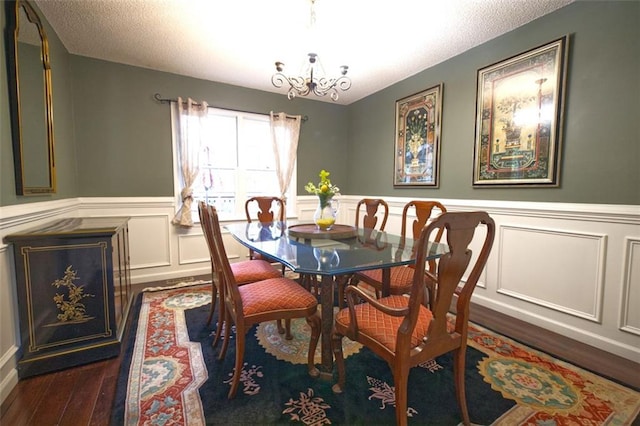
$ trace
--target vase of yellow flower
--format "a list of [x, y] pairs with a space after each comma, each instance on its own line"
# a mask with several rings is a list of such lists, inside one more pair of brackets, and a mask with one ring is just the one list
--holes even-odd
[[340, 189], [336, 186], [332, 184], [329, 178], [330, 173], [323, 169], [319, 174], [320, 180], [317, 186], [314, 183], [310, 182], [305, 185], [305, 189], [307, 192], [318, 196], [318, 206], [314, 214], [314, 222], [319, 230], [330, 230], [336, 220], [339, 205], [334, 196], [339, 194]]

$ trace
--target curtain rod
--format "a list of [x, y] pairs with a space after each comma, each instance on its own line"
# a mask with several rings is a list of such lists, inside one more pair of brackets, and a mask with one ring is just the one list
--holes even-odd
[[[237, 112], [255, 114], [266, 115], [270, 115], [267, 113], [257, 112], [228, 108], [218, 107], [213, 105], [209, 105], [209, 107], [228, 110]], [[166, 103], [177, 102], [178, 100], [176, 99], [162, 98], [160, 93], [154, 94], [154, 98], [157, 102], [162, 103]], [[302, 116], [302, 121], [304, 122], [308, 120], [308, 116]], [[293, 118], [295, 117], [287, 114], [286, 116], [289, 118]], [[200, 106], [200, 103], [195, 102], [194, 104]]]

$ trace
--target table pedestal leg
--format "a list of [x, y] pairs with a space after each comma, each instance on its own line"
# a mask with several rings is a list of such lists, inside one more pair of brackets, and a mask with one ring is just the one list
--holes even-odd
[[334, 290], [333, 292], [334, 282], [334, 276], [322, 275], [321, 282], [321, 292], [320, 296], [322, 321], [321, 338], [321, 354], [320, 377], [325, 380], [333, 380], [333, 354], [331, 346], [331, 341], [334, 317], [333, 319]]

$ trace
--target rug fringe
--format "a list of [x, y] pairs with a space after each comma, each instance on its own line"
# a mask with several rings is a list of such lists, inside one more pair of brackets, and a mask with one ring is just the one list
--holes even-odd
[[200, 285], [206, 284], [210, 284], [212, 282], [209, 280], [197, 280], [191, 281], [182, 282], [172, 285], [152, 287], [147, 287], [142, 289], [141, 292], [151, 292], [167, 290], [185, 287]]

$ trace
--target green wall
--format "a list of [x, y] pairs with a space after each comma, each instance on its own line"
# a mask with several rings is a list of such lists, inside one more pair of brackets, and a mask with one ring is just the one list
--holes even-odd
[[[309, 116], [309, 120], [301, 126], [298, 163], [298, 194], [305, 194], [303, 187], [308, 180], [315, 181], [320, 168], [329, 169], [344, 193], [418, 197], [616, 204], [640, 205], [640, 2], [607, 2], [579, 1], [348, 106], [344, 106], [307, 99], [288, 101], [284, 95], [265, 92], [92, 59], [68, 54], [47, 24], [51, 39], [58, 193], [50, 196], [17, 197], [14, 192], [5, 60], [2, 55], [0, 86], [0, 166], [0, 206], [71, 197], [172, 196], [173, 192], [170, 117], [170, 107], [152, 99], [156, 92], [167, 98], [190, 97], [221, 107], [267, 113], [271, 110]], [[571, 34], [570, 53], [560, 185], [556, 188], [475, 188], [471, 186], [475, 116], [476, 74], [478, 69], [565, 35]], [[440, 188], [394, 188], [392, 184], [394, 117], [395, 100], [444, 82]]]
[[172, 74], [118, 64], [72, 55], [72, 66], [79, 176], [79, 192], [81, 196], [173, 196], [173, 187], [170, 106], [154, 101], [153, 94], [158, 93], [164, 98], [191, 97], [195, 100], [205, 100], [212, 106], [264, 113], [283, 111], [309, 117], [301, 126], [298, 162], [298, 192], [303, 192], [303, 185], [309, 180], [316, 180], [320, 167], [330, 168], [336, 179], [346, 180], [347, 160], [346, 152], [347, 116], [345, 106], [301, 99], [290, 101], [283, 95], [179, 76]]
[[[419, 197], [614, 204], [640, 204], [640, 2], [605, 1], [579, 1], [433, 67], [351, 105], [349, 111], [349, 193]], [[564, 144], [561, 161], [560, 188], [472, 188], [477, 70], [566, 35], [571, 35], [564, 131]], [[444, 83], [443, 110], [441, 141], [441, 171], [439, 188], [393, 188], [393, 162], [395, 101], [440, 83]]]

